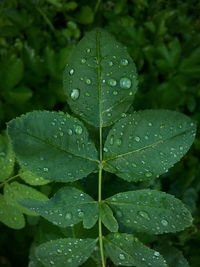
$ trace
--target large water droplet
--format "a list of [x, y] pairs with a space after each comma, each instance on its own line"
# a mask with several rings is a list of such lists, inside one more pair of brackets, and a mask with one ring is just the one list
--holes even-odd
[[122, 260], [126, 259], [125, 258], [124, 254], [120, 253], [119, 255], [119, 259]]
[[75, 131], [75, 133], [79, 135], [82, 134], [83, 130], [81, 126], [77, 125], [79, 126], [76, 126]]
[[163, 226], [167, 226], [168, 225], [168, 221], [164, 219], [162, 220], [161, 221], [161, 222]]
[[115, 79], [109, 79], [108, 82], [109, 85], [113, 87], [117, 85], [117, 83]]
[[120, 87], [124, 89], [129, 89], [130, 88], [132, 84], [130, 79], [126, 77], [124, 77], [120, 79]]
[[147, 220], [150, 220], [150, 218], [147, 212], [143, 211], [139, 211], [138, 214], [143, 218]]
[[80, 93], [79, 89], [74, 89], [72, 90], [70, 95], [72, 100], [77, 100], [79, 97]]
[[126, 59], [121, 59], [120, 64], [123, 66], [127, 66], [128, 64], [128, 60]]

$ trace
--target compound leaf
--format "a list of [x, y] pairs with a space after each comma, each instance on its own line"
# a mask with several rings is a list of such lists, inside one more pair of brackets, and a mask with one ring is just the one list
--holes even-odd
[[13, 171], [14, 165], [15, 160], [11, 145], [8, 138], [6, 134], [2, 134], [4, 135], [0, 135], [0, 181], [3, 181], [10, 177]]
[[164, 233], [181, 231], [186, 227], [190, 226], [192, 222], [192, 217], [190, 213], [186, 208], [182, 202], [171, 195], [164, 192], [154, 190], [146, 189], [141, 190], [130, 191], [117, 194], [111, 197], [106, 199], [106, 201], [113, 210], [117, 220], [124, 224], [126, 226], [135, 230], [139, 232], [146, 232], [150, 234], [160, 234]]
[[36, 248], [36, 255], [39, 260], [47, 267], [52, 267], [52, 265], [57, 267], [61, 267], [65, 266], [70, 267], [74, 267], [79, 266], [85, 262], [90, 256], [93, 251], [96, 244], [97, 240], [93, 239], [81, 239], [71, 238], [67, 238], [65, 239], [59, 239], [50, 241], [43, 244], [42, 244]]
[[99, 207], [98, 203], [93, 200], [90, 196], [84, 193], [78, 189], [71, 187], [64, 187], [58, 191], [50, 200], [46, 201], [40, 201], [33, 199], [26, 199], [20, 202], [23, 206], [31, 210], [36, 212], [40, 215], [54, 224], [63, 227], [72, 226], [83, 220], [83, 226], [86, 228], [92, 228], [96, 222], [98, 218], [98, 211]]
[[64, 182], [74, 181], [83, 178], [96, 169], [98, 164], [96, 148], [89, 138], [87, 130], [79, 120], [68, 115], [55, 112], [41, 111], [35, 111], [22, 116], [9, 122], [8, 125], [8, 132], [11, 139], [14, 151], [23, 169], [31, 171], [38, 176], [46, 179]]
[[128, 181], [140, 181], [150, 179], [158, 176], [164, 173], [178, 161], [179, 161], [188, 150], [193, 142], [195, 137], [196, 127], [195, 123], [188, 117], [178, 112], [166, 110], [146, 110], [137, 112], [126, 117], [117, 122], [110, 132], [105, 143], [104, 152], [104, 169], [115, 174]]
[[114, 216], [113, 217], [113, 213], [109, 206], [105, 203], [102, 203], [100, 206], [101, 219], [103, 223], [107, 228], [109, 230], [112, 232], [117, 232], [118, 230], [118, 224]]
[[74, 113], [78, 114], [82, 119], [95, 126], [106, 126], [110, 125], [121, 117], [121, 114], [127, 111], [133, 100], [137, 87], [137, 77], [135, 65], [124, 47], [119, 43], [108, 33], [103, 30], [96, 29], [86, 35], [72, 51], [67, 64], [64, 74], [64, 88], [67, 98], [69, 104]]
[[25, 226], [25, 222], [24, 217], [21, 211], [12, 206], [8, 204], [3, 195], [0, 195], [0, 221], [9, 227], [15, 229], [20, 229], [24, 227]]
[[159, 252], [153, 250], [142, 244], [137, 238], [130, 234], [129, 234], [112, 233], [110, 234], [104, 238], [105, 249], [107, 253], [115, 265], [131, 266], [144, 267], [148, 266], [161, 267], [167, 267], [166, 261], [162, 257]]
[[8, 204], [16, 208], [23, 213], [27, 214], [28, 215], [36, 215], [38, 214], [33, 211], [28, 210], [30, 209], [25, 208], [19, 204], [19, 200], [23, 199], [24, 198], [33, 198], [39, 200], [46, 200], [48, 199], [46, 195], [45, 195], [33, 188], [26, 185], [21, 184], [17, 182], [13, 182], [10, 184], [5, 184], [4, 189], [4, 196]]

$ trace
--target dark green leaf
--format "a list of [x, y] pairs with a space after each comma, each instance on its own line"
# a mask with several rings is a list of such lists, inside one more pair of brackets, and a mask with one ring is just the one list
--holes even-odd
[[117, 232], [118, 230], [118, 224], [114, 216], [113, 217], [113, 213], [109, 206], [105, 203], [102, 203], [101, 207], [100, 205], [101, 219], [103, 223], [107, 228], [109, 230], [112, 232]]
[[26, 208], [25, 208], [18, 204], [20, 199], [27, 198], [33, 198], [39, 200], [45, 200], [49, 199], [45, 195], [33, 188], [26, 185], [21, 184], [17, 182], [13, 182], [10, 184], [5, 184], [4, 189], [4, 196], [8, 204], [18, 209], [22, 212], [28, 215], [36, 215], [38, 214], [33, 211], [31, 211]]
[[67, 100], [72, 110], [82, 118], [89, 123], [96, 126], [104, 126], [111, 125], [112, 123], [120, 118], [122, 113], [127, 111], [131, 104], [132, 103], [137, 86], [137, 76], [135, 66], [131, 58], [124, 47], [119, 43], [108, 33], [102, 30], [94, 30], [85, 36], [71, 53], [64, 74], [64, 89], [67, 96]]
[[77, 180], [87, 175], [97, 168], [98, 163], [97, 156], [97, 152], [94, 145], [90, 140], [86, 129], [80, 121], [68, 115], [53, 112], [43, 111], [34, 111], [11, 121], [8, 124], [8, 132], [11, 139], [14, 151], [20, 163], [23, 167], [23, 169], [31, 171], [37, 175], [46, 179], [64, 182], [67, 182]]
[[52, 222], [52, 223], [61, 227], [72, 226], [83, 220], [83, 225], [85, 228], [89, 228], [93, 227], [96, 222], [98, 218], [98, 211], [99, 207], [98, 203], [93, 200], [90, 196], [75, 188], [71, 187], [64, 187], [58, 191], [49, 201], [40, 201], [32, 199], [27, 199], [20, 201], [23, 206], [31, 210], [36, 212], [43, 217], [48, 220]]
[[131, 266], [144, 267], [148, 266], [159, 267], [167, 267], [166, 261], [162, 257], [159, 252], [153, 250], [144, 245], [135, 237], [129, 234], [124, 234], [116, 233], [114, 234], [110, 234], [104, 238], [106, 252], [114, 263], [116, 265]]
[[122, 178], [129, 181], [139, 181], [151, 179], [164, 173], [178, 161], [179, 161], [188, 150], [193, 142], [195, 137], [196, 127], [195, 123], [188, 117], [178, 112], [166, 110], [145, 110], [130, 115], [116, 123], [109, 133], [104, 148], [104, 169], [108, 171], [116, 174]]
[[116, 218], [121, 222], [128, 227], [133, 229], [139, 232], [146, 232], [150, 234], [159, 234], [164, 233], [181, 231], [186, 227], [190, 226], [192, 222], [192, 217], [190, 213], [186, 208], [182, 202], [171, 195], [166, 193], [154, 190], [145, 189], [141, 190], [131, 191], [117, 194], [105, 200], [116, 214]]
[[17, 209], [18, 208], [12, 206], [8, 204], [3, 195], [0, 195], [0, 221], [5, 224], [9, 227], [15, 229], [20, 229], [24, 227], [25, 226], [25, 222], [24, 217], [21, 211]]
[[52, 267], [52, 265], [58, 267], [63, 267], [65, 266], [70, 267], [74, 267], [79, 266], [87, 260], [90, 256], [96, 244], [97, 240], [93, 239], [83, 239], [68, 238], [64, 239], [60, 239], [51, 241], [43, 244], [36, 248], [36, 255], [39, 260], [47, 267]]

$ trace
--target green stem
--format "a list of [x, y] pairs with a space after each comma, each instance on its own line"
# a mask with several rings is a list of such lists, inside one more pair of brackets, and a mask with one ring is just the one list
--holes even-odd
[[11, 181], [12, 180], [16, 179], [15, 178], [19, 177], [21, 173], [16, 175], [11, 177], [0, 184], [0, 188], [5, 184]]
[[[101, 194], [102, 190], [102, 158], [102, 128], [101, 126], [99, 131], [100, 151], [100, 158], [99, 169], [99, 173], [98, 190], [98, 200], [100, 206], [101, 204], [102, 198]], [[99, 229], [99, 240], [100, 252], [102, 264], [102, 267], [105, 267], [105, 261], [104, 256], [103, 243], [102, 224], [101, 217], [99, 214], [99, 219], [98, 223]]]

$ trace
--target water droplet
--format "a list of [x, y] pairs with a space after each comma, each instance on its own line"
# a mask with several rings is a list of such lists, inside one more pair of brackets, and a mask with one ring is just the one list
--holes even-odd
[[146, 172], [145, 175], [147, 177], [151, 177], [152, 175], [152, 173], [150, 172]]
[[163, 226], [167, 226], [168, 225], [168, 221], [164, 219], [162, 220], [161, 221], [161, 222]]
[[118, 210], [117, 212], [117, 216], [120, 217], [122, 217], [122, 212]]
[[135, 139], [136, 142], [139, 142], [140, 141], [140, 137], [136, 136]]
[[66, 261], [68, 261], [68, 263], [72, 263], [72, 259], [70, 258]]
[[145, 140], [148, 140], [150, 138], [147, 136], [145, 136]]
[[113, 95], [118, 95], [118, 93], [119, 92], [115, 91], [114, 90]]
[[91, 84], [91, 80], [89, 79], [87, 79], [85, 80], [86, 84], [90, 85]]
[[154, 254], [154, 256], [158, 257], [160, 254], [158, 251], [155, 251]]
[[181, 145], [180, 148], [181, 152], [183, 149], [183, 147]]
[[70, 213], [66, 213], [65, 218], [66, 219], [67, 219], [71, 220], [72, 218], [72, 214]]
[[90, 53], [91, 51], [90, 47], [89, 49], [88, 47], [86, 50], [87, 53]]
[[79, 97], [80, 93], [79, 89], [74, 89], [71, 91], [71, 95], [70, 95], [72, 100], [77, 100]]
[[152, 126], [152, 123], [150, 122], [147, 124], [150, 126]]
[[86, 91], [85, 96], [89, 97], [90, 95], [91, 94], [87, 92]]
[[43, 170], [44, 172], [48, 172], [48, 168], [44, 167]]
[[110, 139], [109, 143], [111, 144], [109, 145], [113, 145], [114, 141], [114, 136], [111, 136]]
[[67, 131], [68, 135], [72, 135], [73, 132], [72, 129], [68, 129]]
[[74, 69], [70, 69], [69, 72], [70, 75], [73, 75], [74, 73]]
[[115, 79], [109, 79], [108, 82], [109, 85], [113, 87], [117, 85], [117, 83]]
[[82, 134], [83, 130], [81, 126], [77, 125], [79, 126], [76, 126], [75, 131], [75, 133], [79, 135]]
[[57, 249], [57, 253], [59, 253], [59, 254], [63, 252], [61, 251], [63, 250]]
[[81, 218], [85, 217], [84, 216], [84, 212], [80, 211], [78, 213], [78, 217]]
[[137, 165], [134, 163], [132, 163], [132, 167], [136, 167]]
[[120, 79], [120, 87], [124, 89], [129, 89], [130, 88], [132, 84], [130, 79], [125, 77], [124, 77]]
[[108, 149], [105, 147], [103, 148], [104, 152], [108, 152]]
[[139, 211], [138, 214], [143, 218], [147, 220], [150, 220], [150, 218], [147, 212], [143, 211]]
[[119, 259], [122, 260], [126, 259], [125, 258], [124, 254], [120, 253], [119, 255]]
[[55, 126], [55, 122], [51, 122], [52, 125]]
[[81, 61], [82, 64], [86, 63], [86, 59], [84, 58], [82, 58]]
[[109, 61], [108, 64], [109, 66], [113, 66], [113, 62], [111, 61]]
[[45, 159], [41, 156], [40, 159], [42, 161]]
[[121, 59], [120, 64], [123, 66], [127, 66], [128, 64], [128, 60], [126, 59]]
[[116, 140], [117, 145], [121, 145], [121, 141], [122, 142], [120, 138]]

